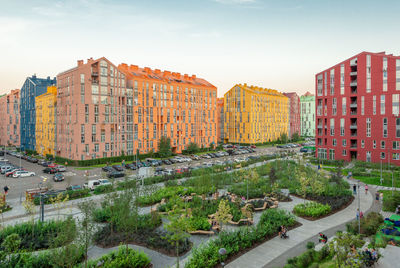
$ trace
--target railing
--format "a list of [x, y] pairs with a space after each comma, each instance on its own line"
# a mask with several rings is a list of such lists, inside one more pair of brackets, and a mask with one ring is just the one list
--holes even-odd
[[357, 86], [357, 80], [353, 81], [350, 82], [350, 86]]
[[353, 71], [355, 72], [350, 72], [350, 76], [356, 76], [357, 75], [357, 71]]

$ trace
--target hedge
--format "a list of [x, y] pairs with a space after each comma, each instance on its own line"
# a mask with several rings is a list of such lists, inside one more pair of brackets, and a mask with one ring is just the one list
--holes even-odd
[[[68, 200], [72, 200], [81, 198], [86, 197], [90, 195], [90, 189], [83, 189], [79, 190], [70, 190], [62, 192], [63, 198], [67, 195], [69, 196]], [[40, 198], [41, 197], [37, 196], [33, 199], [35, 205], [40, 205]], [[44, 199], [44, 203], [46, 204], [50, 204], [50, 198], [49, 198], [45, 196]]]
[[98, 263], [102, 263], [101, 267], [123, 267], [142, 268], [151, 267], [151, 260], [145, 253], [129, 248], [125, 246], [119, 246], [118, 250], [114, 251], [102, 256], [98, 259], [94, 260], [90, 260], [88, 263], [89, 268], [99, 267]]

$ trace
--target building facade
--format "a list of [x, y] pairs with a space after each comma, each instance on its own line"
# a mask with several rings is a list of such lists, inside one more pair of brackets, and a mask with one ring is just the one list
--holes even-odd
[[171, 147], [174, 152], [179, 153], [191, 142], [195, 142], [202, 148], [217, 143], [217, 135], [216, 88], [205, 80], [197, 77], [146, 68], [142, 68], [132, 65], [122, 64], [117, 67], [105, 58], [94, 60], [89, 58], [86, 64], [80, 60], [76, 67], [61, 73], [57, 77], [57, 127], [56, 152], [59, 156], [76, 160], [81, 160], [116, 156], [124, 154], [145, 153], [158, 151], [158, 142], [163, 135], [171, 138]]
[[318, 157], [326, 159], [343, 159], [347, 161], [354, 159], [370, 162], [387, 162], [400, 164], [400, 119], [399, 112], [400, 78], [400, 57], [391, 54], [362, 52], [316, 75], [316, 103], [317, 107], [316, 124], [316, 153]]
[[300, 99], [296, 92], [292, 92], [290, 93], [282, 93], [289, 98], [289, 138], [291, 138], [295, 132], [296, 132], [299, 136], [301, 132], [300, 117]]
[[181, 74], [176, 72], [164, 71], [157, 69], [141, 68], [135, 65], [120, 64], [119, 69], [127, 74], [127, 89], [129, 93], [130, 105], [128, 109], [130, 141], [128, 152], [133, 152], [137, 150], [141, 153], [153, 151], [158, 151], [158, 141], [163, 136], [170, 137], [172, 152], [179, 153], [185, 149], [190, 142], [195, 143], [200, 147], [209, 147], [217, 144], [217, 88], [207, 81], [194, 75]]
[[0, 145], [7, 146], [14, 146], [19, 147], [20, 143], [20, 114], [19, 110], [20, 98], [20, 92], [19, 88], [14, 90], [11, 90], [11, 92], [0, 97]]
[[55, 153], [56, 127], [56, 116], [57, 94], [57, 86], [51, 86], [47, 88], [47, 92], [35, 98], [36, 116], [36, 124], [35, 128], [36, 136], [36, 150], [40, 155], [45, 156], [48, 154], [53, 156]]
[[267, 142], [276, 140], [284, 133], [288, 136], [289, 124], [289, 98], [276, 90], [238, 84], [224, 94], [224, 110], [225, 114], [224, 123], [224, 139], [226, 143], [243, 143], [250, 144]]
[[218, 98], [217, 101], [217, 139], [218, 143], [222, 143], [224, 140], [224, 98]]
[[20, 125], [20, 145], [22, 150], [35, 150], [36, 144], [35, 132], [36, 128], [36, 115], [35, 98], [40, 95], [44, 94], [47, 90], [47, 87], [51, 86], [56, 84], [56, 79], [51, 79], [48, 76], [47, 79], [37, 78], [35, 74], [31, 77], [28, 77], [25, 81], [21, 89], [20, 94], [20, 118], [21, 116]]
[[310, 137], [315, 137], [315, 96], [309, 92], [307, 92], [307, 93], [301, 96], [300, 98], [301, 130], [301, 136]]

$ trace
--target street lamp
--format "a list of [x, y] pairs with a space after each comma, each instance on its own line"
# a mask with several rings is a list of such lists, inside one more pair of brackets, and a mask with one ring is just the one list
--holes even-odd
[[225, 265], [225, 264], [222, 259], [223, 257], [227, 252], [225, 248], [220, 248], [218, 252], [220, 256], [221, 263], [220, 263], [223, 268]]
[[361, 218], [360, 203], [360, 180], [357, 181], [358, 189], [358, 231], [360, 235], [360, 224]]
[[44, 222], [44, 206], [43, 197], [42, 188], [43, 182], [46, 182], [47, 178], [43, 176], [40, 177], [44, 180], [40, 182], [39, 181], [40, 197], [40, 221]]

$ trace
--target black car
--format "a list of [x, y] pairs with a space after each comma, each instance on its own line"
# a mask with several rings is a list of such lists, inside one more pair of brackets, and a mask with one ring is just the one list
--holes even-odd
[[165, 159], [161, 161], [163, 162], [163, 163], [167, 165], [173, 164], [172, 163], [170, 160], [166, 159]]
[[124, 166], [128, 169], [135, 170], [137, 169], [136, 164], [132, 163], [131, 164], [127, 164]]
[[53, 179], [55, 182], [59, 182], [64, 180], [64, 175], [61, 173], [56, 173], [55, 175], [54, 173]]
[[114, 171], [113, 172], [109, 172], [107, 175], [108, 178], [113, 178], [124, 177], [125, 175], [125, 173], [124, 172]]
[[53, 174], [57, 173], [57, 169], [56, 168], [52, 168], [48, 167], [43, 170], [44, 173]]
[[177, 163], [177, 161], [175, 159], [171, 158], [167, 160], [171, 162], [171, 164], [173, 164]]
[[38, 163], [38, 159], [36, 158], [31, 158], [30, 162], [34, 163]]
[[118, 165], [114, 165], [111, 167], [115, 169], [115, 170], [120, 172], [124, 170], [122, 166]]
[[102, 170], [106, 172], [111, 172], [115, 170], [111, 167], [109, 166], [105, 166], [101, 168], [103, 169]]

